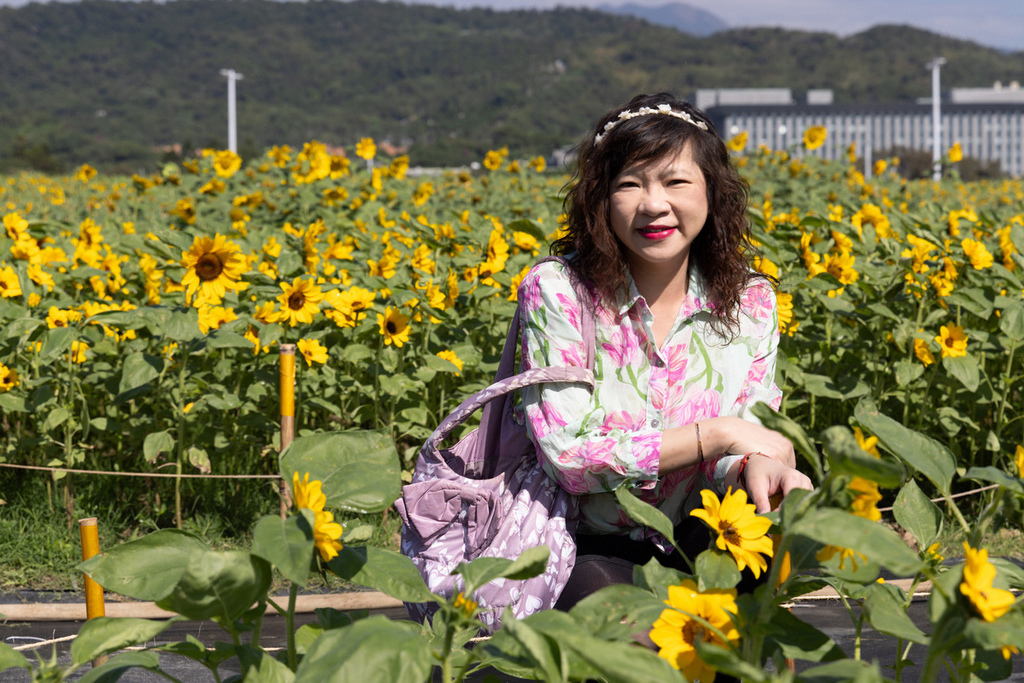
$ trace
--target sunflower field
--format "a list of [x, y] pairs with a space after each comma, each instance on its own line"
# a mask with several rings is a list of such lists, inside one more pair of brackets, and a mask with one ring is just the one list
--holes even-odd
[[[504, 149], [488, 153], [480, 173], [463, 170], [410, 178], [406, 158], [383, 161], [368, 138], [344, 156], [314, 141], [295, 151], [281, 146], [246, 166], [229, 151], [204, 150], [202, 157], [148, 177], [104, 178], [85, 165], [70, 177], [12, 176], [0, 183], [0, 409], [3, 413], [0, 460], [21, 464], [127, 472], [271, 473], [278, 442], [276, 344], [295, 343], [302, 357], [297, 385], [298, 433], [356, 428], [389, 429], [408, 469], [423, 438], [460, 399], [489, 383], [515, 302], [516, 282], [559, 233], [560, 193], [569, 177], [545, 170], [544, 158], [516, 161]], [[960, 467], [988, 465], [1011, 471], [1024, 439], [1023, 395], [1024, 346], [1024, 188], [1019, 180], [963, 184], [952, 169], [941, 183], [904, 181], [894, 172], [899, 159], [876, 161], [870, 180], [858, 170], [854, 149], [847, 164], [823, 162], [812, 151], [827, 132], [810, 128], [801, 147], [777, 153], [761, 148], [735, 157], [751, 184], [751, 213], [763, 271], [777, 277], [783, 338], [779, 380], [786, 393], [782, 413], [812, 433], [830, 425], [855, 425], [855, 405], [869, 405], [951, 449]], [[743, 134], [729, 143], [742, 150]]]
[[[247, 164], [231, 152], [214, 150], [150, 176], [104, 177], [87, 165], [68, 178], [20, 174], [0, 181], [0, 464], [49, 468], [48, 494], [61, 497], [70, 518], [90, 495], [147, 507], [163, 526], [181, 525], [183, 512], [212, 505], [195, 480], [102, 478], [68, 473], [71, 469], [93, 472], [266, 475], [293, 481], [297, 513], [263, 518], [255, 527], [252, 552], [209, 550], [193, 537], [167, 529], [117, 547], [85, 566], [103, 585], [127, 585], [170, 557], [175, 568], [130, 597], [156, 600], [190, 618], [218, 618], [238, 648], [246, 628], [257, 635], [273, 566], [297, 589], [308, 581], [310, 558], [335, 574], [411, 602], [435, 600], [406, 559], [387, 549], [360, 548], [368, 530], [338, 525], [326, 508], [384, 510], [400, 484], [379, 467], [374, 507], [349, 501], [366, 493], [346, 486], [337, 454], [317, 439], [349, 434], [361, 442], [340, 460], [369, 461], [393, 446], [406, 481], [421, 442], [460, 400], [490, 383], [516, 302], [516, 284], [562, 230], [561, 195], [569, 177], [547, 169], [543, 158], [516, 160], [505, 149], [489, 152], [479, 168], [416, 175], [403, 157], [383, 159], [368, 138], [344, 153], [312, 141], [299, 150], [277, 147]], [[519, 561], [460, 564], [466, 591], [441, 603], [433, 631], [402, 623], [321, 615], [322, 636], [304, 653], [290, 640], [286, 664], [266, 656], [257, 666], [268, 676], [282, 666], [307, 681], [358, 663], [362, 646], [400, 658], [424, 676], [440, 665], [444, 680], [459, 680], [477, 663], [546, 680], [650, 675], [646, 680], [713, 676], [716, 669], [754, 680], [774, 680], [761, 667], [770, 657], [781, 672], [788, 658], [825, 663], [844, 655], [782, 607], [787, 600], [828, 584], [864, 612], [850, 612], [858, 633], [864, 623], [899, 639], [895, 678], [909, 662], [911, 644], [925, 652], [926, 675], [945, 667], [956, 680], [1003, 678], [1024, 639], [1024, 617], [1007, 588], [1024, 588], [1024, 572], [988, 555], [983, 545], [988, 526], [1019, 523], [1024, 490], [1024, 184], [1019, 180], [960, 183], [955, 146], [947, 155], [942, 182], [902, 180], [894, 158], [863, 168], [854, 148], [841, 164], [814, 156], [828, 131], [812, 127], [801, 144], [785, 151], [747, 148], [745, 133], [728, 142], [751, 187], [750, 213], [760, 270], [777, 280], [782, 339], [777, 379], [786, 395], [779, 414], [759, 410], [764, 422], [790, 436], [819, 489], [788, 496], [780, 511], [756, 523], [761, 538], [702, 552], [688, 576], [648, 564], [634, 585], [563, 614], [543, 613], [514, 624], [471, 655], [459, 648], [480, 628], [472, 588], [497, 578], [543, 572], [547, 553], [526, 553]], [[305, 450], [281, 449], [278, 359], [280, 344], [297, 346], [296, 432]], [[905, 615], [913, 593], [875, 581], [882, 567], [935, 585], [929, 609], [935, 637], [920, 632]], [[182, 581], [220, 580], [202, 568], [217, 565], [237, 579], [237, 593], [214, 614]], [[965, 568], [946, 569], [933, 545], [947, 520], [967, 537]], [[736, 600], [734, 587], [753, 552], [775, 557], [768, 584]], [[704, 518], [715, 527], [752, 524], [743, 500], [705, 500]], [[847, 659], [820, 666], [820, 680], [883, 680], [877, 666]], [[671, 527], [626, 491], [616, 492], [627, 514], [671, 539]], [[82, 628], [91, 633], [132, 631], [131, 642], [148, 640], [157, 628], [115, 620]], [[651, 628], [662, 658], [631, 646], [629, 624]], [[252, 490], [224, 486], [218, 500], [241, 505]], [[904, 537], [878, 522], [886, 496]], [[0, 488], [30, 475], [5, 469]], [[109, 651], [81, 646], [76, 662]], [[954, 494], [969, 489], [976, 495], [957, 505]], [[158, 666], [139, 654], [132, 666]]]

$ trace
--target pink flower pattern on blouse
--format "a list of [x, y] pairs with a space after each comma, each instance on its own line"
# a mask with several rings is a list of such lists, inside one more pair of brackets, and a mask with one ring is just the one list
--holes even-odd
[[[739, 333], [728, 343], [710, 328], [710, 308], [704, 301], [700, 279], [692, 272], [688, 292], [674, 325], [659, 350], [652, 335], [653, 315], [631, 281], [629, 298], [613, 307], [595, 300], [595, 392], [571, 383], [547, 383], [522, 389], [526, 423], [546, 472], [568, 491], [580, 495], [581, 529], [584, 533], [628, 533], [636, 539], [648, 535], [621, 512], [611, 491], [622, 485], [634, 487], [642, 499], [659, 507], [675, 524], [680, 521], [685, 500], [695, 486], [721, 485], [711, 481], [717, 458], [709, 458], [705, 465], [659, 475], [659, 461], [663, 430], [722, 415], [733, 415], [757, 422], [749, 408], [762, 401], [777, 409], [782, 395], [774, 380], [779, 336], [774, 292], [767, 281], [757, 278], [742, 296]], [[548, 261], [530, 270], [518, 290], [522, 324], [522, 370], [553, 365], [585, 365], [579, 303], [563, 264]]]

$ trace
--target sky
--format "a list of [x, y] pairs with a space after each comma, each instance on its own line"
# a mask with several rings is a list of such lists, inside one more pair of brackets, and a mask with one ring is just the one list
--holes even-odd
[[[778, 26], [789, 29], [825, 31], [844, 36], [859, 32], [878, 24], [908, 24], [941, 34], [974, 41], [987, 46], [1011, 50], [1024, 50], [1024, 0], [684, 0], [688, 4], [715, 14], [731, 27]], [[497, 9], [548, 8], [559, 6], [591, 6], [603, 4], [624, 4], [629, 1], [647, 5], [661, 5], [673, 0], [407, 0], [456, 7], [481, 6]], [[0, 6], [18, 6], [26, 4], [30, 0], [0, 0]]]
[[[859, 32], [879, 24], [908, 24], [941, 34], [974, 41], [984, 45], [1003, 49], [1024, 50], [1024, 0], [681, 0], [687, 4], [715, 14], [732, 27], [779, 26], [789, 29], [824, 31], [844, 36]], [[625, 4], [628, 0], [415, 0], [421, 2], [462, 6], [486, 6], [496, 9], [611, 4]], [[642, 5], [662, 5], [672, 0], [631, 0]]]

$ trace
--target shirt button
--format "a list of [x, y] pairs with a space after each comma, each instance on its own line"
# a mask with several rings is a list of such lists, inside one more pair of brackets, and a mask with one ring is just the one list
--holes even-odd
[[660, 429], [661, 425], [661, 421], [659, 419], [655, 418], [655, 419], [651, 420], [651, 424], [652, 428], [656, 429]]
[[655, 367], [659, 367], [659, 368], [664, 366], [664, 361], [659, 357], [655, 357], [653, 360], [653, 364]]

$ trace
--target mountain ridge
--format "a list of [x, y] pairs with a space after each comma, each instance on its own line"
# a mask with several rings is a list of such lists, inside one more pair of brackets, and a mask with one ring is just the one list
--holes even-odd
[[930, 93], [930, 77], [923, 65], [939, 53], [949, 60], [943, 71], [943, 87], [982, 86], [1018, 79], [1024, 68], [1024, 52], [1009, 54], [909, 27], [881, 26], [843, 39], [829, 33], [740, 28], [701, 38], [634, 18], [581, 9], [503, 11], [443, 8], [376, 1], [283, 3], [260, 0], [179, 0], [162, 4], [85, 0], [81, 2], [0, 9], [0, 169], [28, 167], [56, 170], [87, 162], [105, 169], [133, 171], [157, 166], [162, 146], [219, 147], [226, 146], [225, 81], [219, 71], [230, 67], [245, 75], [238, 85], [238, 140], [248, 155], [278, 143], [297, 147], [311, 139], [346, 147], [365, 136], [407, 148], [414, 165], [460, 165], [479, 160], [487, 150], [508, 146], [514, 155], [531, 156], [575, 144], [599, 115], [638, 92], [667, 90], [688, 98], [697, 88], [746, 87], [833, 88], [836, 102], [910, 101]]

